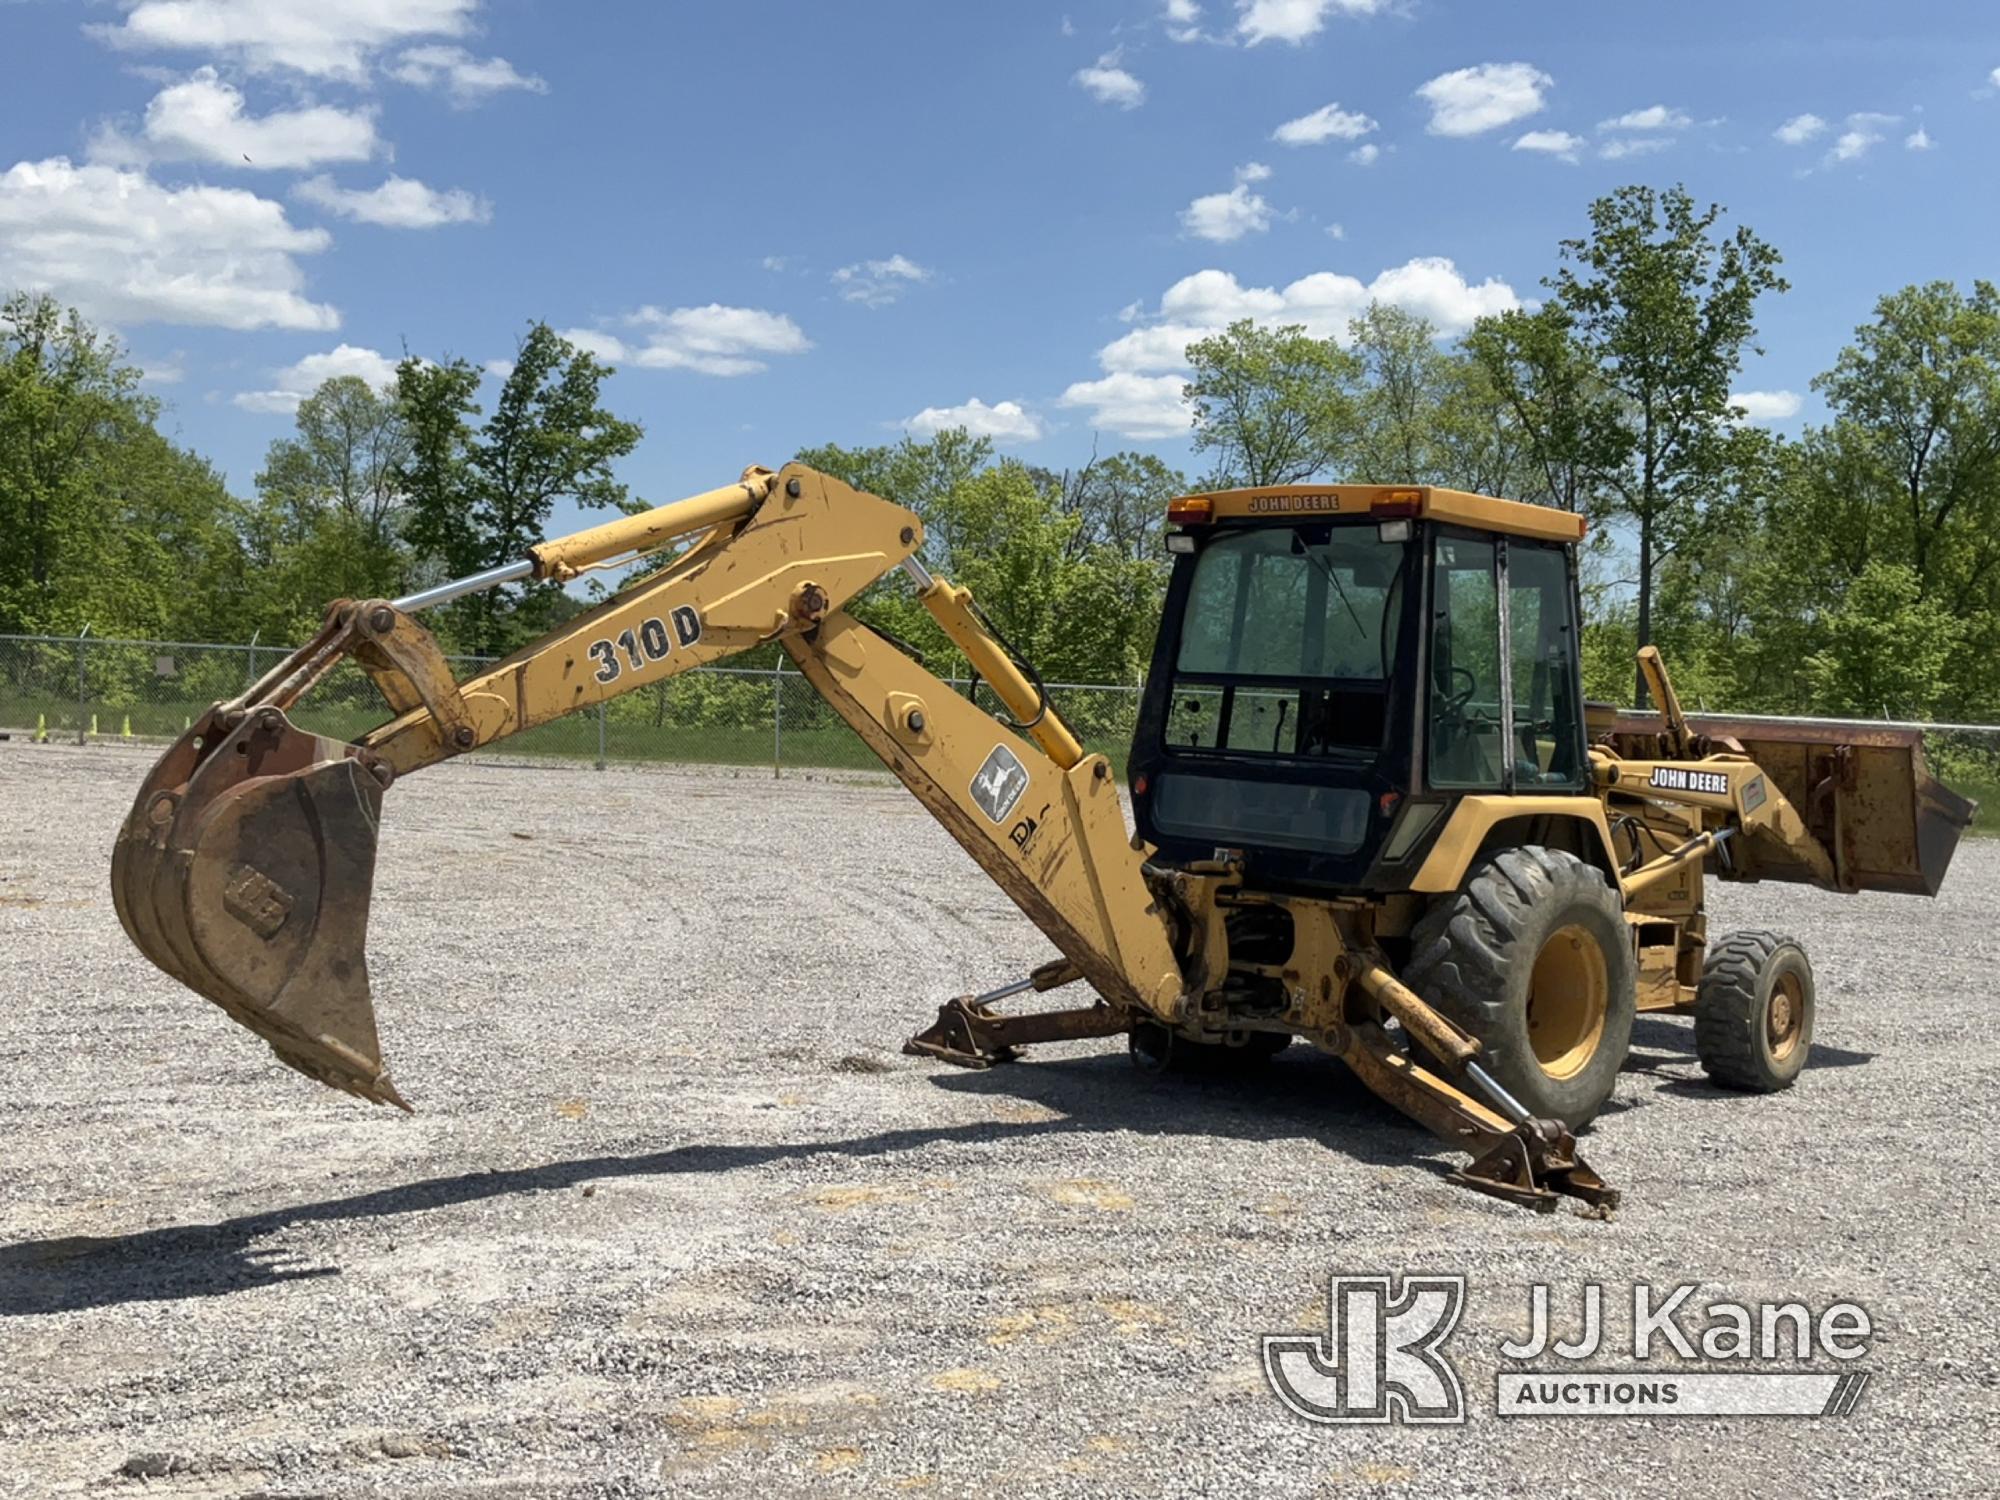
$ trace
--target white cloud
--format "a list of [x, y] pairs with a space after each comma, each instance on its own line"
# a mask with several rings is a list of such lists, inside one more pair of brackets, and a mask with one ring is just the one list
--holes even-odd
[[232, 397], [233, 404], [246, 410], [285, 414], [294, 413], [303, 399], [313, 394], [324, 381], [339, 377], [358, 377], [379, 391], [385, 391], [395, 383], [396, 362], [374, 350], [342, 343], [331, 351], [307, 356], [289, 366], [274, 371], [272, 388], [241, 392]]
[[621, 320], [636, 333], [630, 338], [606, 331], [580, 328], [562, 330], [562, 336], [579, 347], [608, 360], [646, 368], [679, 368], [716, 376], [738, 376], [764, 370], [766, 357], [802, 353], [813, 346], [790, 317], [760, 309], [711, 304], [665, 310], [648, 305]]
[[1584, 137], [1558, 130], [1538, 130], [1525, 133], [1513, 142], [1512, 150], [1551, 154], [1564, 162], [1577, 163], [1579, 150], [1588, 144]]
[[1884, 139], [1887, 128], [1900, 123], [1900, 116], [1871, 112], [1856, 112], [1846, 118], [1847, 129], [1839, 136], [1823, 160], [1827, 164], [1856, 160], [1866, 155], [1872, 147]]
[[2000, 88], [2000, 67], [1995, 67], [1989, 75], [1989, 82], [1997, 88]]
[[1914, 151], [1926, 151], [1934, 148], [1935, 143], [1924, 128], [1920, 127], [1904, 138], [1904, 145], [1906, 149]]
[[890, 304], [911, 286], [929, 280], [934, 273], [897, 252], [886, 259], [870, 260], [838, 268], [831, 277], [842, 299], [875, 308]]
[[1655, 105], [1599, 122], [1598, 131], [1649, 131], [1685, 129], [1693, 123], [1692, 118], [1684, 111], [1662, 105]]
[[1133, 439], [1158, 439], [1186, 434], [1191, 426], [1191, 410], [1183, 395], [1185, 380], [1181, 375], [1147, 376], [1115, 372], [1100, 379], [1072, 383], [1059, 398], [1060, 406], [1092, 408], [1091, 425]]
[[1242, 286], [1232, 273], [1210, 268], [1183, 277], [1164, 292], [1157, 311], [1099, 351], [1099, 364], [1109, 372], [1144, 372], [1184, 368], [1186, 345], [1245, 318], [1266, 326], [1303, 325], [1314, 337], [1348, 338], [1348, 324], [1376, 301], [1398, 306], [1427, 318], [1445, 337], [1462, 332], [1480, 317], [1520, 306], [1512, 287], [1494, 278], [1475, 285], [1466, 281], [1449, 258], [1421, 257], [1383, 271], [1368, 283], [1341, 273], [1315, 272], [1280, 288]]
[[1804, 144], [1825, 131], [1828, 123], [1813, 113], [1804, 113], [1788, 119], [1774, 133], [1774, 138], [1783, 144], [1793, 146]]
[[[577, 348], [606, 361], [626, 362], [635, 350], [617, 335], [601, 330], [582, 328], [560, 330], [562, 337]], [[511, 374], [512, 362], [508, 362]]]
[[1289, 146], [1318, 145], [1330, 139], [1356, 140], [1376, 130], [1377, 122], [1363, 113], [1343, 111], [1337, 103], [1330, 103], [1315, 111], [1283, 123], [1274, 130], [1272, 140]]
[[1671, 137], [1622, 137], [1606, 141], [1600, 148], [1598, 154], [1602, 159], [1615, 160], [1653, 154], [1671, 147], [1675, 143]]
[[1098, 102], [1129, 110], [1138, 107], [1145, 99], [1145, 87], [1142, 81], [1120, 66], [1121, 49], [1114, 49], [1099, 57], [1094, 64], [1078, 70], [1071, 80], [1092, 95]]
[[1238, 13], [1236, 31], [1249, 46], [1272, 40], [1301, 44], [1322, 30], [1331, 15], [1367, 16], [1387, 8], [1389, 0], [1236, 0]]
[[1209, 194], [1193, 200], [1179, 215], [1183, 230], [1189, 236], [1226, 244], [1251, 233], [1260, 233], [1268, 230], [1273, 213], [1264, 198], [1249, 186], [1271, 176], [1270, 167], [1253, 162], [1237, 169], [1235, 186], [1227, 192]]
[[123, 323], [160, 322], [251, 328], [333, 329], [340, 321], [335, 309], [303, 297], [304, 276], [294, 257], [319, 252], [331, 242], [325, 230], [292, 226], [282, 205], [245, 190], [204, 186], [167, 189], [140, 172], [53, 158], [16, 164], [0, 176], [0, 285], [52, 293], [96, 318]]
[[134, 361], [143, 365], [140, 381], [141, 385], [158, 387], [176, 385], [185, 380], [187, 372], [181, 353], [177, 351], [174, 355], [155, 361]]
[[1161, 18], [1172, 41], [1186, 43], [1208, 39], [1201, 28], [1201, 6], [1194, 0], [1165, 0]]
[[1336, 222], [1326, 226], [1325, 233], [1331, 238], [1338, 241], [1346, 238], [1345, 226], [1340, 223]]
[[391, 174], [379, 187], [363, 190], [340, 188], [324, 174], [305, 180], [293, 189], [294, 196], [341, 216], [364, 223], [401, 228], [431, 228], [449, 224], [486, 223], [491, 219], [491, 204], [462, 189], [435, 190], [420, 181]]
[[392, 79], [418, 87], [444, 86], [456, 106], [468, 107], [504, 90], [519, 89], [538, 94], [549, 91], [546, 81], [535, 75], [522, 75], [509, 60], [497, 56], [480, 58], [457, 46], [432, 44], [404, 50], [387, 72]]
[[88, 31], [122, 51], [191, 50], [228, 58], [253, 71], [290, 70], [317, 77], [362, 81], [375, 54], [386, 47], [428, 36], [460, 36], [469, 30], [480, 0], [141, 0], [129, 5], [121, 22], [90, 25]]
[[1743, 409], [1746, 420], [1755, 423], [1787, 420], [1797, 415], [1802, 407], [1802, 398], [1799, 394], [1786, 390], [1774, 391], [1747, 391], [1730, 393], [1729, 404]]
[[1381, 147], [1374, 143], [1364, 143], [1348, 153], [1348, 159], [1364, 167], [1375, 165], [1381, 154]]
[[1540, 112], [1545, 106], [1544, 92], [1553, 86], [1553, 78], [1527, 63], [1487, 63], [1440, 75], [1420, 87], [1415, 93], [1431, 107], [1430, 134], [1457, 137], [1476, 135]]
[[1041, 421], [1017, 402], [1004, 400], [990, 406], [974, 397], [957, 406], [929, 407], [906, 419], [901, 425], [915, 436], [928, 437], [949, 429], [964, 429], [973, 436], [988, 438], [999, 444], [1036, 441], [1044, 434]]
[[1401, 307], [1429, 319], [1443, 337], [1458, 334], [1479, 317], [1521, 305], [1510, 286], [1493, 278], [1475, 285], [1467, 282], [1450, 259], [1426, 257], [1384, 270], [1369, 282], [1332, 272], [1313, 273], [1282, 287], [1245, 287], [1229, 272], [1209, 268], [1180, 279], [1167, 289], [1154, 312], [1132, 311], [1132, 329], [1099, 349], [1100, 378], [1071, 384], [1059, 404], [1093, 409], [1093, 425], [1132, 438], [1163, 438], [1186, 432], [1189, 410], [1182, 396], [1187, 344], [1223, 331], [1231, 323], [1245, 318], [1264, 326], [1302, 325], [1315, 337], [1349, 338], [1349, 323], [1377, 301]]
[[322, 163], [367, 160], [378, 150], [373, 111], [318, 106], [275, 112], [259, 117], [248, 115], [241, 91], [220, 80], [214, 68], [203, 67], [186, 80], [162, 89], [148, 104], [139, 137], [130, 139], [111, 128], [101, 132], [91, 147], [94, 159], [121, 165], [141, 165], [147, 160], [202, 161], [239, 169], [294, 170]]

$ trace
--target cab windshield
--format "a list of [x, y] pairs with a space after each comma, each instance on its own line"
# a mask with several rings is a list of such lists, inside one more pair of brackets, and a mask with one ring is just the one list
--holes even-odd
[[1263, 527], [1215, 536], [1198, 556], [1182, 623], [1165, 736], [1168, 747], [1257, 756], [1321, 756], [1372, 759], [1384, 739], [1388, 693], [1409, 558], [1409, 543], [1381, 541], [1375, 524], [1319, 524], [1285, 528]]

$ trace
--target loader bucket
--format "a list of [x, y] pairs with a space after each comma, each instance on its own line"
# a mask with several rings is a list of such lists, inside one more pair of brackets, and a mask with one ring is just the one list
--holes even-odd
[[383, 785], [345, 744], [299, 731], [275, 706], [242, 710], [219, 705], [168, 750], [144, 783], [118, 838], [113, 858], [112, 893], [121, 922], [137, 947], [159, 968], [217, 1005], [269, 1043], [281, 1061], [310, 1077], [366, 1099], [408, 1107], [389, 1080], [381, 1059], [364, 952]]
[[[1961, 836], [1978, 806], [1937, 780], [1925, 759], [1922, 730], [1906, 725], [1849, 721], [1690, 715], [1686, 719], [1702, 751], [1725, 750], [1753, 758], [1798, 810], [1831, 859], [1841, 889], [1936, 895]], [[1776, 840], [1752, 839], [1739, 852], [1740, 873], [1764, 880], [1811, 881], [1809, 866]], [[1657, 715], [1630, 711], [1605, 716], [1601, 725], [1622, 754], [1661, 754], [1662, 723]]]

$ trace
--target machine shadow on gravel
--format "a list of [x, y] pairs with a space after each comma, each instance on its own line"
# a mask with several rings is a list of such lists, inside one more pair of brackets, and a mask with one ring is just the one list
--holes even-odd
[[[1719, 1087], [1705, 1077], [1688, 1077], [1682, 1070], [1695, 1061], [1692, 1029], [1665, 1018], [1642, 1016], [1635, 1020], [1630, 1047], [1621, 1072], [1657, 1078], [1656, 1091], [1681, 1097], [1724, 1100], [1743, 1100], [1744, 1094]], [[1832, 1047], [1815, 1038], [1804, 1071], [1862, 1066], [1875, 1061], [1879, 1054]], [[1615, 1097], [1606, 1107], [1606, 1113], [1614, 1113], [1626, 1105]]]
[[931, 1081], [949, 1092], [1002, 1095], [1057, 1110], [1059, 1118], [1020, 1122], [994, 1121], [886, 1131], [844, 1139], [737, 1145], [689, 1145], [656, 1152], [576, 1158], [533, 1166], [461, 1173], [253, 1213], [211, 1223], [168, 1226], [112, 1236], [27, 1239], [0, 1247], [0, 1317], [43, 1315], [130, 1303], [221, 1296], [292, 1280], [339, 1275], [339, 1265], [302, 1264], [298, 1252], [262, 1242], [294, 1226], [420, 1213], [518, 1194], [569, 1190], [604, 1180], [685, 1173], [724, 1173], [827, 1153], [864, 1157], [892, 1155], [942, 1144], [976, 1144], [1116, 1131], [1258, 1141], [1311, 1136], [1343, 1156], [1370, 1166], [1400, 1168], [1450, 1152], [1364, 1091], [1345, 1071], [1298, 1048], [1299, 1058], [1274, 1061], [1253, 1074], [1152, 1078], [1135, 1075], [1123, 1056], [1104, 1054], [1015, 1065], [980, 1073], [941, 1071]]

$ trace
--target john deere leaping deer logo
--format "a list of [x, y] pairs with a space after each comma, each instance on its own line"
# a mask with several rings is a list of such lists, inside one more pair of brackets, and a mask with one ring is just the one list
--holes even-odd
[[1005, 744], [995, 746], [974, 777], [970, 790], [973, 800], [992, 822], [1001, 823], [1007, 818], [1028, 786], [1028, 775], [1021, 761]]

